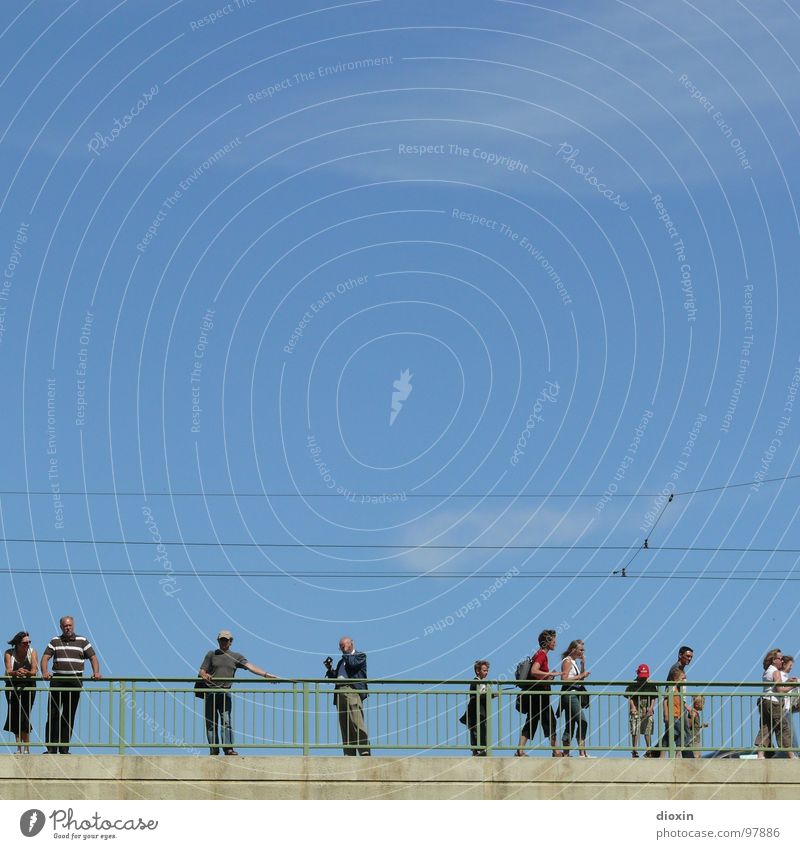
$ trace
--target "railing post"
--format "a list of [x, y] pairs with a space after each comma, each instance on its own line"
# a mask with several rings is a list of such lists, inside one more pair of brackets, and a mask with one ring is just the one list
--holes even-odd
[[302, 700], [303, 704], [302, 723], [302, 751], [304, 756], [309, 756], [309, 736], [310, 738], [309, 727], [310, 693], [309, 682], [304, 680], [302, 683]]
[[[676, 758], [675, 733], [674, 700], [676, 693], [676, 686], [673, 684], [667, 686], [667, 691], [668, 707], [667, 714], [669, 718], [668, 731], [668, 740], [669, 758]], [[681, 722], [683, 722], [683, 716], [681, 715]]]
[[487, 682], [486, 703], [486, 738], [483, 742], [487, 757], [491, 757], [493, 748], [492, 744], [493, 736], [493, 699], [492, 684]]
[[[125, 738], [126, 734], [125, 723], [125, 718], [127, 705], [125, 697], [126, 691], [125, 682], [121, 681], [118, 685], [119, 699], [119, 712], [118, 735], [118, 753], [124, 756], [126, 747]], [[114, 685], [111, 684], [112, 690]]]

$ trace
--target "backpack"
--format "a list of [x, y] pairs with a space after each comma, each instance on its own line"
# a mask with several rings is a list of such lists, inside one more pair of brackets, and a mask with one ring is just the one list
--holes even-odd
[[530, 677], [530, 673], [532, 665], [532, 657], [524, 657], [517, 665], [515, 671], [515, 679], [520, 687], [523, 688], [519, 682], [528, 681]]
[[[528, 689], [529, 685], [525, 683], [529, 681], [532, 664], [532, 657], [524, 657], [517, 665], [515, 669], [515, 677], [518, 687], [523, 690]], [[522, 694], [518, 694], [515, 700], [515, 709], [521, 713], [527, 713], [529, 699], [523, 699]]]

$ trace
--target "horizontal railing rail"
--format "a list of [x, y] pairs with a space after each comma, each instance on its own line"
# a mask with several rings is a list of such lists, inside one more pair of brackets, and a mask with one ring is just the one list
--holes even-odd
[[[651, 755], [691, 757], [740, 753], [752, 755], [764, 718], [762, 682], [690, 682], [681, 688], [680, 697], [687, 707], [701, 694], [706, 699], [702, 710], [695, 714], [682, 705], [679, 724], [672, 720], [674, 684], [652, 681], [657, 693], [650, 720], [640, 715], [635, 731], [649, 734], [649, 740], [640, 734], [634, 746], [628, 689], [630, 681], [585, 681], [584, 708], [574, 690], [562, 695], [560, 680], [549, 683], [549, 692], [534, 688], [523, 691], [514, 682], [485, 679], [486, 695], [481, 697], [484, 721], [473, 725], [477, 742], [472, 746], [469, 727], [459, 720], [466, 715], [472, 680], [370, 679], [363, 709], [372, 753], [427, 754], [481, 753], [510, 755], [516, 751], [527, 713], [519, 711], [548, 698], [556, 719], [556, 747], [540, 728], [527, 746], [527, 752], [579, 754], [630, 757], [634, 751]], [[338, 682], [331, 679], [214, 679], [220, 687], [196, 698], [195, 678], [110, 678], [82, 679], [70, 746], [73, 751], [132, 753], [208, 753], [212, 746], [206, 734], [206, 699], [231, 695], [234, 746], [243, 753], [330, 753], [342, 750], [338, 714], [333, 698]], [[775, 695], [777, 708], [768, 710], [770, 741], [763, 746], [767, 754], [783, 756], [798, 751], [793, 706], [800, 697], [800, 689], [793, 695]], [[31, 685], [30, 744], [33, 748], [57, 745], [59, 741], [45, 739], [51, 694], [76, 692], [58, 679], [21, 679]], [[0, 741], [0, 751], [16, 751], [13, 727]], [[6, 679], [6, 700], [25, 692]], [[586, 721], [585, 736], [581, 738], [582, 719]]]

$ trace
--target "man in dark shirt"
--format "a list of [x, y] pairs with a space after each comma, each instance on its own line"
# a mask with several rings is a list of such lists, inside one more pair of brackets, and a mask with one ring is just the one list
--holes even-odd
[[[42, 653], [41, 664], [42, 679], [51, 680], [46, 733], [47, 754], [69, 754], [69, 747], [74, 721], [82, 686], [82, 681], [86, 659], [90, 662], [92, 669], [92, 680], [101, 679], [98, 659], [92, 646], [86, 638], [75, 634], [73, 617], [65, 616], [60, 619], [61, 635], [52, 639]], [[49, 662], [53, 657], [53, 670], [49, 672]]]
[[[692, 662], [694, 653], [692, 648], [686, 645], [682, 645], [679, 649], [677, 662], [670, 667], [667, 678], [668, 682], [674, 679], [674, 673], [678, 670], [686, 675], [686, 667]], [[687, 705], [683, 716], [684, 728], [684, 734], [683, 739], [689, 740], [689, 730], [698, 715], [694, 708]]]
[[691, 662], [693, 658], [693, 650], [690, 646], [680, 646], [677, 662], [671, 666], [666, 679], [670, 681], [675, 670], [679, 670], [685, 673], [686, 668]]
[[326, 668], [326, 677], [336, 679], [337, 683], [334, 692], [334, 703], [338, 712], [344, 754], [350, 756], [370, 756], [370, 752], [368, 735], [364, 717], [362, 701], [367, 697], [367, 685], [365, 681], [367, 677], [367, 658], [365, 653], [356, 651], [352, 639], [348, 637], [342, 637], [338, 643], [342, 656], [334, 668], [332, 659], [328, 658], [324, 661]]
[[[232, 682], [223, 680], [233, 678], [237, 669], [242, 668], [265, 678], [274, 678], [278, 677], [250, 663], [242, 654], [230, 651], [233, 640], [233, 634], [227, 630], [220, 630], [217, 639], [219, 648], [208, 652], [201, 663], [199, 674], [215, 690], [205, 694], [204, 700], [206, 732], [211, 755], [219, 755], [219, 743], [222, 743], [224, 755], [231, 756], [239, 755], [233, 748], [233, 736], [231, 718], [232, 700], [229, 692]], [[221, 727], [219, 737], [217, 732], [218, 720]]]
[[654, 711], [658, 695], [657, 686], [649, 681], [650, 671], [646, 664], [640, 664], [636, 672], [636, 678], [626, 689], [625, 694], [628, 699], [629, 707], [629, 723], [631, 739], [632, 757], [638, 758], [637, 746], [639, 735], [644, 736], [646, 749], [650, 749], [654, 722]]

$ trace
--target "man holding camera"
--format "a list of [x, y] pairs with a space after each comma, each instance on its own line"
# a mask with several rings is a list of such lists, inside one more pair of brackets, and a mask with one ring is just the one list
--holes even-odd
[[338, 641], [342, 656], [334, 668], [332, 657], [327, 657], [323, 662], [326, 668], [326, 677], [337, 680], [334, 692], [334, 703], [338, 712], [344, 756], [367, 756], [371, 755], [363, 710], [363, 699], [367, 698], [367, 659], [365, 653], [356, 651], [352, 639], [346, 636]]

